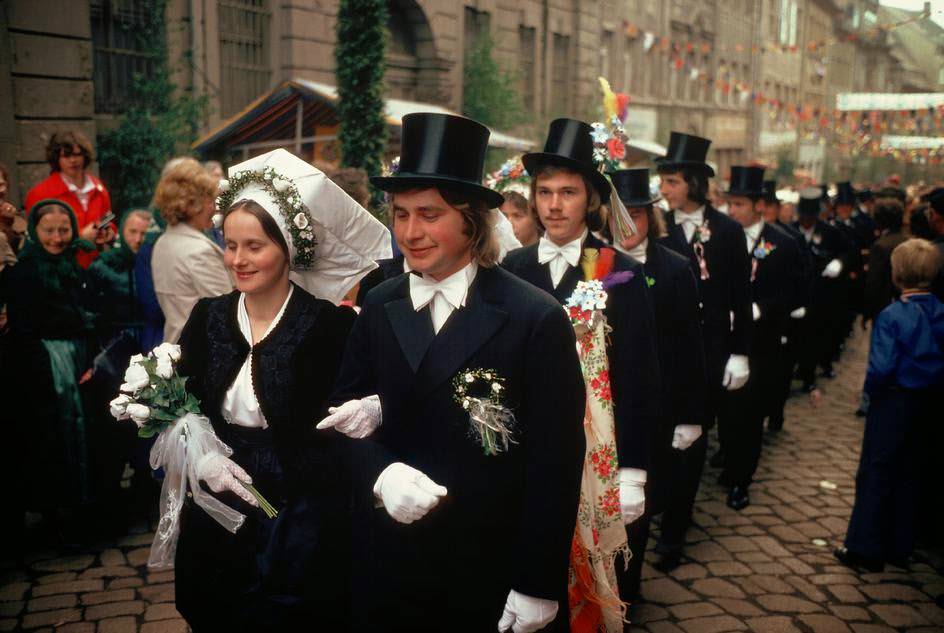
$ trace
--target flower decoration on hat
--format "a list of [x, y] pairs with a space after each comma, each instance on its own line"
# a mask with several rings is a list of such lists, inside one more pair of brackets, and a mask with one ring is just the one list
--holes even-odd
[[293, 270], [310, 270], [315, 262], [315, 248], [317, 244], [308, 209], [302, 201], [301, 195], [292, 181], [282, 177], [272, 167], [267, 167], [260, 171], [241, 171], [229, 179], [220, 181], [220, 195], [217, 201], [218, 209], [226, 210], [239, 199], [238, 195], [251, 185], [261, 186], [276, 201], [287, 231], [291, 237], [295, 251], [292, 266]]
[[614, 93], [606, 79], [600, 76], [599, 80], [603, 94], [603, 106], [606, 123], [600, 122], [591, 123], [591, 136], [594, 144], [593, 159], [602, 172], [619, 170], [621, 161], [626, 158], [626, 144], [629, 140], [623, 125], [628, 103], [628, 95]]
[[516, 192], [526, 197], [530, 195], [530, 177], [522, 162], [520, 156], [509, 159], [503, 163], [499, 169], [486, 175], [485, 180], [485, 185], [491, 189], [501, 192], [511, 191]]

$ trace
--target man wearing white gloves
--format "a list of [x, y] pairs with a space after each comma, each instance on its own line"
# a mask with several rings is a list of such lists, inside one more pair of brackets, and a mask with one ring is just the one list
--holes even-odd
[[777, 392], [779, 371], [778, 361], [782, 338], [791, 311], [796, 304], [803, 282], [799, 248], [795, 239], [779, 228], [764, 221], [763, 167], [732, 166], [730, 187], [726, 194], [731, 217], [743, 227], [746, 239], [742, 246], [751, 258], [751, 284], [754, 327], [749, 358], [744, 358], [745, 370], [750, 367], [749, 380], [742, 388], [728, 392], [723, 409], [719, 415], [719, 434], [725, 454], [725, 462], [720, 481], [728, 487], [727, 506], [739, 511], [749, 505], [748, 491], [761, 454], [764, 419]]
[[816, 370], [819, 366], [827, 377], [833, 375], [833, 358], [838, 346], [836, 332], [842, 330], [846, 311], [846, 285], [842, 277], [847, 261], [858, 254], [853, 252], [855, 246], [844, 238], [840, 230], [819, 218], [822, 213], [821, 193], [819, 188], [811, 187], [801, 191], [797, 207], [798, 219], [796, 226], [803, 238], [808, 258], [811, 263], [807, 303], [805, 313], [801, 320], [797, 354], [800, 374], [806, 392], [811, 393], [816, 390]]
[[[355, 474], [355, 490], [367, 518], [354, 528], [365, 534], [355, 555], [355, 631], [500, 631], [531, 632], [547, 627], [566, 607], [569, 555], [574, 531], [585, 445], [582, 425], [585, 401], [573, 330], [565, 313], [555, 301], [497, 267], [489, 209], [500, 207], [502, 196], [480, 185], [489, 131], [476, 122], [456, 116], [423, 113], [404, 116], [399, 171], [392, 176], [372, 178], [373, 185], [390, 193], [394, 236], [412, 272], [387, 280], [371, 290], [353, 329], [332, 401], [336, 407], [320, 425], [323, 433], [342, 433], [358, 439], [346, 442], [362, 472]], [[484, 400], [514, 416], [508, 433], [485, 440], [469, 411]]]
[[[712, 426], [720, 410], [726, 392], [742, 388], [749, 378], [750, 370], [748, 362], [752, 321], [750, 290], [750, 257], [746, 250], [744, 230], [737, 222], [713, 208], [707, 197], [709, 179], [715, 176], [713, 168], [705, 162], [711, 140], [672, 131], [666, 156], [655, 160], [661, 180], [660, 191], [672, 209], [664, 214], [668, 235], [662, 239], [662, 243], [688, 259], [698, 284], [701, 307], [701, 320], [708, 387], [706, 404], [700, 418], [689, 422]], [[691, 506], [686, 503], [668, 509], [662, 521], [662, 531], [657, 549], [664, 557], [656, 566], [668, 571], [678, 565], [686, 531], [691, 521]], [[686, 471], [673, 486], [673, 495], [678, 494], [683, 500], [694, 499], [700, 480], [706, 443], [696, 440], [685, 463]]]
[[[658, 242], [665, 232], [661, 212], [653, 206], [661, 199], [650, 192], [650, 173], [648, 169], [630, 169], [612, 172], [610, 180], [636, 226], [637, 234], [613, 242], [615, 248], [632, 256], [642, 263], [655, 316], [656, 340], [662, 386], [658, 424], [652, 435], [649, 466], [645, 478], [621, 476], [621, 500], [624, 520], [638, 512], [640, 504], [634, 503], [641, 481], [646, 485], [643, 515], [627, 524], [628, 542], [632, 556], [626, 569], [617, 561], [620, 597], [632, 603], [637, 599], [652, 517], [663, 513], [686, 516], [694, 501], [695, 486], [680, 487], [678, 483], [691, 469], [688, 463], [692, 457], [704, 459], [703, 420], [706, 390], [705, 368], [696, 283], [688, 259]], [[611, 236], [618, 229], [610, 227]]]

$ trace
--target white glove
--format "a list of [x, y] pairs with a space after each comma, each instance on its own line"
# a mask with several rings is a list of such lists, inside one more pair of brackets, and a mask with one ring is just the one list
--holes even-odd
[[838, 259], [832, 259], [822, 272], [821, 276], [827, 278], [833, 279], [838, 277], [842, 270], [842, 262]]
[[258, 506], [258, 501], [240, 482], [251, 484], [253, 480], [243, 468], [227, 457], [219, 453], [210, 453], [202, 458], [196, 466], [197, 479], [205, 481], [211, 490], [216, 493], [228, 490], [234, 493], [252, 506]]
[[552, 622], [558, 613], [558, 601], [536, 598], [519, 593], [512, 589], [509, 593], [501, 618], [498, 624], [498, 631], [503, 632], [510, 629], [515, 633], [531, 633], [540, 630]]
[[790, 317], [794, 319], [802, 319], [806, 316], [806, 311], [805, 307], [801, 306], [801, 307], [797, 308], [790, 313]]
[[756, 321], [760, 319], [761, 315], [761, 311], [757, 303], [752, 303], [753, 322], [754, 321]]
[[742, 388], [748, 380], [750, 373], [749, 368], [748, 357], [744, 355], [731, 354], [726, 364], [722, 383], [725, 388], [732, 391]]
[[675, 426], [672, 443], [672, 448], [683, 451], [687, 449], [696, 441], [700, 438], [703, 432], [701, 425], [685, 424]]
[[441, 498], [447, 494], [447, 489], [437, 484], [420, 471], [400, 462], [396, 462], [388, 466], [379, 476], [373, 488], [374, 495], [380, 499], [389, 515], [398, 522], [408, 524], [420, 519], [436, 506]]
[[645, 509], [645, 493], [644, 488], [647, 478], [646, 471], [635, 468], [619, 468], [620, 490], [620, 508], [623, 522], [628, 525], [642, 516]]
[[330, 407], [328, 411], [330, 415], [317, 424], [316, 429], [321, 430], [332, 428], [347, 436], [358, 439], [371, 435], [381, 423], [382, 414], [380, 401], [378, 395], [372, 395], [361, 399], [351, 400], [338, 407]]

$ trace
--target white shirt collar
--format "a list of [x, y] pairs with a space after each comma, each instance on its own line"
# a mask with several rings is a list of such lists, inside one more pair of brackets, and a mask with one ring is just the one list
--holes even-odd
[[645, 237], [641, 242], [631, 249], [627, 250], [616, 244], [612, 245], [616, 250], [632, 257], [644, 265], [647, 259], [648, 237]]
[[579, 263], [582, 251], [582, 245], [590, 231], [585, 227], [580, 237], [563, 245], [558, 245], [543, 235], [539, 240], [538, 249], [538, 262], [543, 265], [548, 263], [553, 287], [557, 287], [566, 273], [569, 267], [576, 267]]
[[676, 224], [681, 224], [684, 222], [692, 222], [698, 225], [703, 224], [704, 218], [705, 206], [703, 205], [691, 212], [685, 212], [677, 209], [673, 211], [674, 219]]
[[414, 310], [419, 311], [429, 304], [434, 330], [437, 334], [454, 310], [466, 305], [469, 290], [477, 274], [478, 265], [474, 260], [442, 281], [437, 281], [430, 276], [409, 274], [410, 295]]
[[749, 239], [751, 243], [756, 242], [760, 235], [762, 231], [764, 224], [764, 220], [760, 220], [752, 225], [744, 229], [745, 230], [745, 234]]

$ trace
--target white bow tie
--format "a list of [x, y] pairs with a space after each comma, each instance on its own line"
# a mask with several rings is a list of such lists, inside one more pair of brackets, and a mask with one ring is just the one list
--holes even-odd
[[465, 305], [469, 287], [469, 279], [464, 269], [440, 282], [413, 274], [409, 274], [410, 294], [414, 310], [418, 311], [429, 305], [436, 334], [454, 310]]
[[539, 242], [538, 253], [538, 260], [540, 264], [550, 263], [550, 271], [553, 284], [556, 289], [569, 266], [577, 266], [580, 262], [582, 238], [570, 242], [561, 247], [546, 238], [542, 237]]
[[700, 226], [703, 222], [703, 213], [699, 211], [687, 214], [676, 211], [675, 216], [677, 222], [684, 226], [687, 224], [695, 227]]

